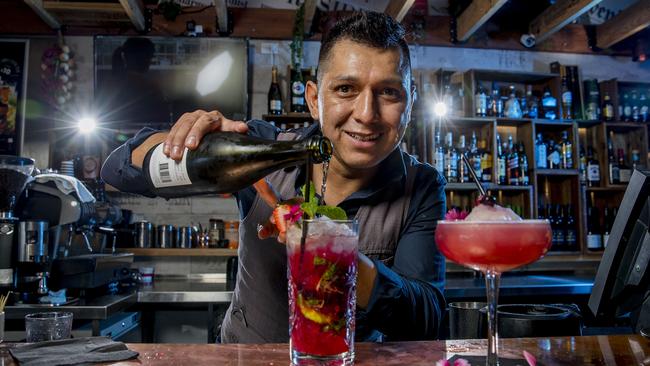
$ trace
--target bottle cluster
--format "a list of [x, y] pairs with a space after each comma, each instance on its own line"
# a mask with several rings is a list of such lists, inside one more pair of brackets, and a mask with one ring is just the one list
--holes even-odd
[[603, 215], [600, 214], [600, 210], [596, 206], [590, 205], [587, 210], [587, 249], [594, 251], [603, 250], [607, 245], [610, 233], [612, 229], [617, 212], [617, 208], [615, 207], [611, 208], [607, 206], [604, 207]]
[[[638, 88], [622, 89], [618, 94], [618, 120], [625, 122], [650, 122], [650, 117], [649, 113], [650, 105], [650, 90], [645, 90]], [[616, 119], [615, 108], [611, 96], [608, 91], [604, 91], [601, 104], [601, 95], [597, 80], [587, 80], [584, 82], [585, 98], [585, 119], [595, 121], [599, 120], [608, 121], [613, 121]]]
[[573, 144], [567, 131], [562, 131], [560, 142], [550, 138], [545, 138], [542, 133], [538, 133], [536, 138], [535, 145], [536, 153], [535, 160], [535, 165], [537, 169], [572, 169], [576, 168], [573, 157]]
[[448, 183], [466, 183], [472, 181], [467, 165], [462, 161], [462, 155], [466, 156], [474, 172], [479, 180], [483, 182], [492, 182], [492, 157], [487, 145], [486, 139], [478, 141], [476, 132], [472, 132], [470, 143], [468, 145], [466, 141], [465, 135], [460, 135], [457, 144], [454, 144], [453, 133], [448, 131], [445, 136], [445, 141], [443, 145], [440, 130], [436, 130], [435, 138], [434, 165], [439, 172], [444, 175]]
[[[507, 87], [501, 87], [495, 83], [492, 83], [491, 90], [486, 90], [483, 85], [478, 83], [474, 101], [475, 105], [475, 116], [480, 117], [490, 117], [520, 119], [518, 118], [543, 119], [555, 120], [559, 118], [558, 113], [558, 100], [552, 94], [549, 87], [545, 87], [541, 93], [537, 90], [534, 91], [531, 85], [525, 85], [524, 89], [517, 89], [514, 84]], [[573, 118], [572, 113], [572, 95], [570, 90], [563, 83], [562, 104], [564, 113], [563, 118], [568, 119]]]
[[538, 219], [546, 219], [550, 222], [552, 230], [552, 243], [551, 250], [556, 251], [578, 251], [579, 247], [577, 238], [578, 226], [572, 204], [549, 204], [538, 207]]

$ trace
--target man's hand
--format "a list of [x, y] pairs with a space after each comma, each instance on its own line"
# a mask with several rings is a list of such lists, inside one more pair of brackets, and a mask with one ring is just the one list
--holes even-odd
[[213, 111], [207, 112], [202, 110], [198, 110], [193, 112], [183, 114], [180, 119], [176, 122], [167, 136], [163, 144], [163, 150], [164, 154], [173, 159], [178, 161], [182, 159], [184, 148], [186, 147], [192, 150], [198, 147], [199, 143], [204, 136], [208, 133], [216, 131], [224, 131], [246, 133], [249, 129], [244, 121], [235, 121], [225, 118], [219, 111]]

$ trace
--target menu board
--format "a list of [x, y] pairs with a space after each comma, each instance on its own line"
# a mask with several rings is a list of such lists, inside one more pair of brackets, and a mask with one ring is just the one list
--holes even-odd
[[22, 141], [22, 130], [24, 122], [27, 54], [29, 44], [27, 40], [0, 40], [0, 154], [19, 155]]

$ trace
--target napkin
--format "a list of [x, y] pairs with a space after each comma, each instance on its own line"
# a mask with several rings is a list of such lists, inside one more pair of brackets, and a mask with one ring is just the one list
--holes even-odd
[[108, 362], [121, 361], [135, 358], [140, 354], [128, 349], [126, 345], [122, 342], [116, 342], [107, 337], [84, 337], [79, 338], [49, 341], [19, 345], [8, 350], [12, 356], [19, 362], [21, 366], [45, 366], [76, 365], [100, 362]]

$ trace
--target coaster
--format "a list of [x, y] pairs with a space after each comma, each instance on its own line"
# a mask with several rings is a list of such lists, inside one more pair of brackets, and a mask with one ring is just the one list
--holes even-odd
[[[463, 359], [467, 361], [470, 365], [474, 366], [478, 366], [485, 365], [486, 360], [486, 356], [469, 356], [455, 355], [448, 360], [451, 366], [453, 366], [455, 361], [459, 359]], [[499, 366], [529, 366], [528, 362], [524, 359], [515, 359], [505, 358], [499, 357]], [[538, 362], [535, 364], [538, 366], [542, 366], [544, 365]]]

